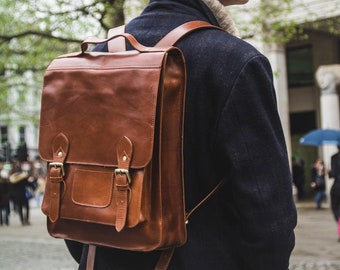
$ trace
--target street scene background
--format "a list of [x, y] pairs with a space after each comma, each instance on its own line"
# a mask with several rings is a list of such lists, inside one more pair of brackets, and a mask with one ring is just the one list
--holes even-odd
[[[51, 238], [46, 231], [46, 219], [35, 201], [31, 199], [31, 226], [22, 226], [17, 214], [11, 213], [9, 226], [4, 225], [0, 226], [0, 269], [19, 270], [77, 270], [77, 265], [66, 249], [63, 240]], [[298, 215], [298, 224], [295, 231], [296, 235], [296, 245], [291, 257], [290, 266], [290, 270], [340, 270], [340, 242], [338, 242], [337, 227], [327, 203], [322, 210], [316, 210], [313, 200], [307, 200], [302, 202], [297, 203]]]
[[[302, 145], [299, 140], [311, 130], [329, 128], [340, 129], [340, 104], [340, 0], [300, 0], [268, 1], [252, 0], [248, 5], [227, 7], [240, 31], [240, 36], [258, 48], [270, 60], [273, 72], [279, 112], [286, 140], [289, 157], [305, 164], [305, 199], [297, 202], [298, 214], [298, 224], [296, 228], [296, 245], [291, 258], [290, 270], [340, 270], [340, 242], [338, 242], [337, 227], [329, 207], [326, 202], [321, 210], [316, 210], [313, 198], [314, 191], [310, 186], [312, 164], [317, 157], [322, 158], [328, 169], [331, 155], [337, 150], [335, 144], [319, 147]], [[149, 0], [133, 0], [117, 1], [113, 0], [74, 1], [52, 0], [21, 1], [1, 0], [0, 11], [0, 162], [11, 162], [13, 158], [22, 161], [36, 161], [38, 150], [39, 118], [43, 75], [49, 63], [59, 55], [79, 51], [81, 42], [87, 35], [105, 37], [108, 29], [115, 26], [125, 24], [140, 12]], [[11, 212], [9, 225], [0, 225], [0, 269], [65, 270], [77, 269], [77, 265], [69, 254], [62, 240], [50, 237], [46, 230], [46, 218], [33, 198], [31, 202], [30, 225], [23, 226], [17, 213]], [[321, 86], [319, 82], [331, 78], [329, 86]], [[319, 70], [325, 71], [321, 76], [316, 76]]]

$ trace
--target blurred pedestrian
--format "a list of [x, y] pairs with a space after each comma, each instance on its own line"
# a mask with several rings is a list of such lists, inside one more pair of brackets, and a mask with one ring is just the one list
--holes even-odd
[[322, 203], [326, 196], [325, 189], [326, 189], [325, 178], [326, 173], [326, 169], [323, 162], [320, 158], [318, 158], [314, 161], [312, 169], [312, 174], [311, 187], [314, 189], [315, 193], [315, 198], [316, 208], [318, 209], [322, 209]]
[[23, 171], [22, 170], [20, 165], [17, 165], [13, 174], [11, 174], [9, 179], [11, 184], [10, 186], [12, 198], [13, 198], [14, 205], [19, 215], [22, 225], [30, 225], [29, 216], [30, 207], [29, 206], [29, 199], [27, 195], [27, 187], [32, 187], [30, 182], [28, 181], [29, 175], [27, 172]]
[[39, 175], [37, 181], [37, 187], [35, 191], [35, 197], [37, 204], [38, 207], [40, 207], [42, 203], [43, 196], [45, 191], [46, 183], [46, 177], [43, 175]]
[[10, 185], [9, 180], [9, 175], [7, 171], [3, 169], [2, 169], [0, 173], [0, 225], [6, 224], [8, 227], [9, 223], [10, 206], [9, 185]]
[[305, 179], [303, 161], [298, 162], [294, 156], [292, 159], [292, 170], [293, 182], [297, 189], [297, 196], [298, 200], [302, 200], [304, 197], [305, 192], [304, 191]]
[[28, 152], [27, 145], [25, 141], [20, 141], [19, 147], [18, 148], [16, 152], [16, 158], [19, 162], [23, 162], [28, 160]]

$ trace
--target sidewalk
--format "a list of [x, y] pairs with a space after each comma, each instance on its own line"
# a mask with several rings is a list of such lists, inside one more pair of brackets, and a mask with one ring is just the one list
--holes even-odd
[[[10, 226], [0, 226], [0, 270], [77, 270], [77, 265], [69, 254], [62, 240], [51, 238], [46, 231], [45, 217], [35, 205], [31, 209], [31, 226], [22, 226], [17, 215], [12, 214], [10, 218]], [[298, 224], [296, 228], [296, 246], [291, 257], [290, 270], [340, 270], [340, 244], [338, 240], [336, 224], [332, 217], [330, 209], [316, 210], [312, 201], [309, 202], [297, 203], [298, 213]]]
[[340, 270], [340, 242], [338, 242], [337, 229], [336, 223], [329, 208], [325, 202], [324, 207], [321, 211], [316, 209], [313, 201], [306, 201], [308, 202], [297, 203], [298, 217], [298, 224], [295, 230], [296, 238], [296, 245], [291, 257], [290, 266], [290, 270]]
[[46, 219], [39, 208], [35, 205], [30, 208], [30, 226], [22, 226], [19, 220], [19, 216], [13, 213], [11, 213], [9, 226], [0, 226], [0, 270], [77, 270], [77, 265], [68, 252], [64, 243], [63, 240], [51, 238], [48, 234], [46, 228]]

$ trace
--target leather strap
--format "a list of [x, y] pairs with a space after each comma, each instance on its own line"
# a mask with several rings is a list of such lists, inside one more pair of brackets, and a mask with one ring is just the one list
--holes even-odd
[[[161, 47], [172, 46], [176, 44], [180, 39], [192, 32], [198, 29], [205, 28], [213, 28], [225, 31], [221, 28], [213, 25], [207, 22], [203, 21], [191, 21], [186, 23], [185, 23], [176, 28], [171, 31], [160, 40], [154, 47]], [[162, 252], [160, 257], [156, 265], [155, 270], [165, 270], [167, 269], [174, 254], [175, 248], [170, 248]], [[212, 191], [204, 197], [202, 201], [201, 201], [191, 210], [186, 214], [186, 224], [189, 218], [192, 214], [195, 211], [210, 198], [217, 192], [224, 182], [223, 178]]]
[[163, 47], [172, 46], [176, 44], [180, 39], [194, 31], [198, 29], [205, 28], [213, 28], [218, 29], [224, 31], [223, 29], [217, 26], [216, 26], [204, 21], [190, 21], [188, 22], [183, 24], [179, 26], [171, 31], [160, 40], [155, 46], [156, 47]]
[[174, 246], [173, 248], [168, 248], [170, 249], [163, 250], [158, 261], [156, 265], [155, 270], [164, 270], [168, 269], [168, 267], [173, 256], [175, 250]]
[[86, 266], [86, 270], [93, 270], [94, 268], [95, 258], [96, 250], [96, 246], [92, 245], [89, 245], [88, 248], [87, 261]]
[[51, 166], [49, 175], [50, 185], [51, 196], [49, 216], [50, 221], [53, 223], [57, 221], [59, 217], [60, 197], [60, 193], [61, 183], [63, 180], [61, 169], [58, 167], [52, 167]]
[[[172, 46], [182, 38], [192, 32], [198, 29], [205, 28], [213, 28], [225, 31], [221, 28], [204, 21], [190, 21], [177, 27], [171, 31], [160, 40], [154, 47], [165, 47]], [[108, 49], [110, 53], [115, 52], [122, 51], [126, 51], [125, 40], [123, 37], [117, 37], [112, 40], [108, 41]], [[125, 25], [121, 25], [123, 26], [116, 27], [109, 30], [108, 34], [108, 38], [125, 33]]]
[[[108, 44], [108, 51], [111, 53], [123, 51], [126, 51], [126, 47], [125, 38], [123, 37], [118, 37], [114, 39], [109, 41]], [[121, 25], [121, 26], [116, 27], [109, 30], [108, 33], [108, 38], [117, 35], [121, 35], [119, 34], [125, 33], [125, 25]]]
[[117, 148], [117, 153], [118, 167], [115, 171], [115, 175], [117, 192], [116, 205], [117, 203], [116, 224], [116, 229], [118, 233], [125, 227], [127, 215], [128, 207], [129, 196], [131, 180], [129, 173], [129, 169], [131, 161], [133, 149], [132, 143], [128, 137], [124, 136], [119, 142]]
[[[161, 255], [156, 265], [155, 270], [166, 270], [168, 267], [173, 256], [175, 249], [175, 247], [162, 251]], [[224, 177], [215, 187], [212, 191], [207, 194], [195, 207], [186, 214], [186, 223], [187, 223], [190, 216], [201, 206], [217, 192], [221, 187], [224, 183]]]
[[50, 187], [51, 197], [49, 213], [49, 218], [51, 222], [55, 222], [59, 217], [59, 213], [61, 194], [61, 184], [64, 180], [64, 174], [65, 176], [64, 167], [64, 162], [67, 156], [69, 148], [69, 141], [63, 133], [59, 133], [53, 141], [52, 145], [53, 157], [53, 161], [49, 165], [49, 170], [50, 168], [49, 175]]
[[212, 191], [208, 194], [192, 209], [188, 212], [187, 212], [186, 217], [186, 221], [188, 224], [189, 217], [201, 206], [217, 192], [221, 187], [224, 183], [224, 177], [215, 187]]
[[[140, 52], [158, 52], [166, 50], [164, 48], [150, 47], [144, 46], [137, 41], [131, 34], [127, 33], [123, 33], [118, 36], [117, 35], [109, 38], [104, 39], [96, 37], [87, 37], [81, 44], [81, 54], [85, 54], [87, 50], [89, 45], [92, 44], [96, 45], [106, 43], [110, 41], [111, 40], [121, 37], [125, 38], [130, 44], [134, 49]], [[75, 54], [78, 55], [78, 53]]]

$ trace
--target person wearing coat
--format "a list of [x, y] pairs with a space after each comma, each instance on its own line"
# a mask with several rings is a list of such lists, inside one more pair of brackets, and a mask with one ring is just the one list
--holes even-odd
[[[225, 182], [222, 188], [208, 201], [192, 215], [187, 225], [188, 238], [184, 246], [177, 247], [168, 269], [223, 270], [287, 270], [289, 266], [289, 258], [295, 243], [294, 230], [296, 223], [296, 210], [292, 194], [292, 182], [284, 137], [278, 113], [271, 68], [269, 62], [262, 54], [249, 44], [236, 37], [237, 30], [229, 15], [225, 11], [223, 5], [244, 3], [248, 0], [151, 0], [140, 16], [134, 19], [126, 25], [126, 32], [131, 34], [144, 46], [153, 46], [172, 29], [188, 21], [201, 20], [223, 28], [226, 32], [216, 29], [204, 29], [198, 30], [181, 39], [176, 45], [183, 51], [186, 60], [187, 74], [187, 86], [185, 112], [184, 157], [185, 193], [187, 211], [191, 209], [199, 202], [225, 177]], [[95, 269], [154, 269], [161, 251], [147, 252], [134, 252], [110, 248], [98, 247], [95, 259]], [[70, 252], [79, 263], [79, 269], [86, 269], [86, 262], [88, 246], [72, 241], [66, 241]], [[107, 51], [107, 45], [96, 47], [95, 51]]]
[[334, 179], [333, 185], [332, 185], [330, 193], [331, 199], [331, 207], [334, 218], [338, 223], [340, 216], [340, 146], [338, 146], [338, 152], [331, 157], [331, 169], [329, 173], [329, 177]]
[[17, 165], [14, 173], [10, 175], [9, 180], [11, 184], [10, 185], [10, 190], [11, 196], [13, 200], [14, 206], [15, 208], [18, 212], [21, 223], [23, 226], [30, 225], [29, 217], [30, 211], [29, 198], [28, 200], [27, 194], [27, 190], [26, 188], [32, 185], [28, 180], [29, 176], [29, 174], [21, 169], [20, 165]]
[[314, 161], [313, 166], [311, 172], [311, 176], [312, 178], [311, 183], [311, 187], [314, 189], [315, 193], [315, 197], [316, 209], [322, 209], [322, 203], [326, 196], [326, 188], [325, 177], [327, 173], [323, 162], [320, 158], [318, 158]]
[[0, 226], [2, 226], [4, 224], [8, 226], [9, 224], [10, 205], [10, 201], [9, 199], [10, 195], [9, 192], [10, 188], [10, 184], [8, 180], [8, 177], [3, 177], [3, 173], [1, 172], [4, 170], [1, 170], [0, 173]]

